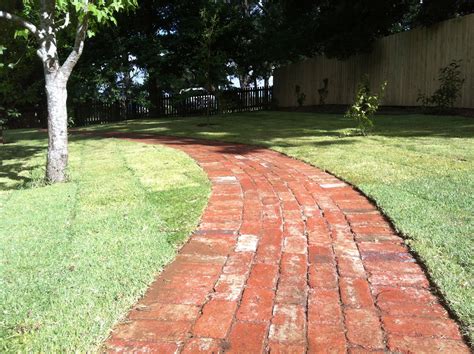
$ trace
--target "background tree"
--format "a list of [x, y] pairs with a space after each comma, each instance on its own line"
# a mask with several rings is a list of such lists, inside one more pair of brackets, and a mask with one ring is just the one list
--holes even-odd
[[447, 20], [447, 19], [469, 14], [474, 12], [474, 0], [425, 0], [421, 2], [418, 0], [416, 11], [413, 17], [413, 25], [415, 26], [420, 25], [429, 26], [441, 21]]
[[[11, 4], [14, 10], [21, 10], [21, 16], [5, 10], [0, 10], [0, 18], [8, 20], [25, 29], [36, 40], [37, 54], [41, 60], [43, 66], [48, 112], [48, 148], [46, 172], [46, 179], [52, 183], [65, 181], [68, 158], [67, 135], [67, 83], [74, 67], [81, 56], [88, 30], [93, 31], [95, 26], [106, 21], [114, 21], [114, 13], [136, 4], [136, 0], [101, 0], [97, 1], [81, 0], [40, 0], [38, 5], [37, 1], [24, 0], [20, 3]], [[60, 56], [60, 38], [59, 33], [63, 30], [69, 30], [71, 21], [75, 23], [75, 35], [73, 47], [66, 59], [61, 63]]]
[[[296, 2], [288, 0], [239, 0], [233, 1], [217, 0], [141, 0], [134, 12], [123, 11], [117, 14], [113, 4], [121, 3], [119, 10], [130, 5], [133, 1], [94, 0], [99, 8], [74, 8], [85, 0], [56, 0], [54, 19], [58, 43], [66, 44], [74, 41], [74, 33], [68, 28], [60, 32], [66, 12], [70, 13], [69, 22], [77, 26], [86, 16], [91, 24], [101, 23], [100, 30], [95, 24], [92, 29], [96, 35], [88, 40], [82, 58], [71, 76], [69, 95], [73, 102], [98, 101], [111, 103], [120, 100], [148, 100], [151, 116], [160, 116], [157, 110], [162, 93], [178, 93], [181, 89], [200, 86], [215, 89], [229, 86], [231, 76], [238, 77], [242, 87], [255, 86], [260, 79], [267, 82], [276, 66], [322, 54], [343, 59], [356, 53], [370, 51], [375, 40], [386, 35], [474, 11], [472, 0], [443, 1], [439, 0], [363, 0], [305, 0]], [[22, 106], [22, 100], [8, 94], [18, 87], [28, 87], [32, 92], [30, 105], [45, 100], [44, 93], [37, 94], [35, 88], [44, 84], [33, 64], [33, 54], [23, 55], [22, 51], [28, 42], [35, 43], [35, 36], [21, 37], [12, 42], [13, 31], [11, 26], [0, 26], [0, 43], [5, 43], [8, 63], [22, 59], [11, 72], [0, 71], [0, 106]], [[15, 13], [20, 13], [33, 24], [39, 22], [37, 9], [31, 0], [4, 0], [1, 5]], [[61, 61], [65, 61], [64, 50], [72, 50], [72, 46], [62, 45], [58, 50]], [[8, 33], [10, 41], [3, 41], [2, 33]], [[100, 14], [102, 10], [111, 8], [112, 13]], [[115, 17], [118, 21], [117, 27], [110, 21]]]
[[30, 39], [11, 41], [15, 34], [16, 26], [12, 23], [7, 22], [1, 24], [0, 28], [0, 119], [4, 125], [8, 124], [14, 126], [19, 123], [18, 118], [20, 111], [25, 111], [25, 108], [37, 107], [44, 97], [44, 83], [43, 76], [41, 72], [41, 63], [37, 60], [36, 55], [29, 47]]

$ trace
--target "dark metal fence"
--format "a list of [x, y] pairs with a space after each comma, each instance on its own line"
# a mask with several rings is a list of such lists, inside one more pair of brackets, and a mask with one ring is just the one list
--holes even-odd
[[234, 89], [203, 94], [196, 94], [190, 93], [174, 95], [163, 95], [156, 104], [156, 110], [150, 113], [158, 117], [173, 117], [177, 116], [225, 114], [237, 112], [242, 112], [262, 110], [270, 108], [272, 100], [272, 87], [260, 87], [262, 88]]
[[[72, 119], [69, 123], [74, 126], [85, 126], [95, 124], [102, 124], [144, 118], [154, 118], [188, 116], [200, 116], [264, 110], [270, 108], [272, 100], [272, 87], [262, 87], [260, 88], [234, 89], [202, 94], [190, 92], [183, 94], [163, 94], [155, 104], [150, 107], [131, 101], [122, 101], [114, 103], [88, 102], [70, 104], [68, 110], [69, 115]], [[25, 110], [20, 119], [15, 118], [10, 120], [7, 125], [10, 128], [42, 127], [46, 127], [46, 109]]]
[[71, 124], [75, 126], [85, 126], [93, 124], [100, 124], [116, 122], [132, 119], [144, 118], [148, 117], [149, 111], [147, 107], [138, 104], [134, 102], [129, 102], [103, 103], [94, 102], [90, 103], [85, 103], [75, 104], [72, 108], [72, 112], [70, 112], [72, 119]]

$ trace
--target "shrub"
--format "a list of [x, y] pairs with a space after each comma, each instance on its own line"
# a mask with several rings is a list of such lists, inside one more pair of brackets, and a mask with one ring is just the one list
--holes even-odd
[[357, 90], [354, 102], [345, 115], [345, 117], [355, 120], [357, 123], [357, 129], [361, 135], [367, 135], [368, 133], [374, 125], [373, 121], [373, 117], [379, 107], [387, 82], [382, 83], [379, 94], [371, 92], [368, 75], [365, 75], [359, 84]]
[[328, 85], [329, 79], [327, 78], [326, 77], [323, 81], [323, 87], [318, 89], [319, 99], [319, 103], [320, 105], [324, 105], [325, 103], [325, 101], [328, 95]]
[[465, 80], [462, 76], [460, 68], [461, 68], [461, 60], [454, 60], [446, 66], [441, 68], [439, 71], [439, 76], [438, 80], [440, 84], [439, 88], [430, 96], [428, 96], [419, 92], [417, 101], [421, 103], [424, 110], [429, 112], [442, 113], [454, 107], [455, 102], [460, 95], [460, 91], [463, 85]]
[[301, 92], [301, 87], [298, 85], [296, 85], [295, 88], [295, 93], [297, 101], [299, 107], [302, 107], [306, 99], [306, 94], [303, 92]]

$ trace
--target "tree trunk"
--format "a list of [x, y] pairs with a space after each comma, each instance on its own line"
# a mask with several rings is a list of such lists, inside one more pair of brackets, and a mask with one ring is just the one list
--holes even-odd
[[67, 79], [56, 71], [46, 73], [46, 91], [48, 110], [48, 148], [46, 174], [48, 182], [53, 183], [66, 181], [66, 172], [68, 160], [68, 147], [67, 124]]

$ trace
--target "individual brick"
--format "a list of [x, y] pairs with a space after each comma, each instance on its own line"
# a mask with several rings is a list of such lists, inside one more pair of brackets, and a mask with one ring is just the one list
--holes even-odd
[[306, 254], [307, 250], [307, 241], [306, 237], [300, 236], [289, 236], [284, 239], [284, 244], [283, 251], [287, 253]]
[[382, 316], [384, 327], [388, 333], [400, 335], [413, 336], [443, 337], [453, 339], [461, 339], [459, 329], [455, 322], [448, 318], [426, 318], [408, 317]]
[[[181, 353], [182, 354], [205, 353], [219, 353], [223, 352], [223, 346], [221, 341], [213, 338], [191, 338], [185, 345]], [[164, 351], [160, 351], [163, 353], [169, 353]]]
[[254, 235], [248, 234], [244, 234], [239, 236], [235, 250], [235, 252], [256, 252], [258, 243], [258, 237]]
[[200, 308], [197, 306], [190, 305], [174, 304], [154, 303], [147, 306], [143, 305], [136, 306], [130, 313], [128, 317], [131, 320], [146, 319], [162, 321], [194, 321], [199, 316]]
[[262, 288], [247, 288], [244, 292], [240, 306], [237, 312], [237, 319], [245, 321], [268, 321], [272, 315], [273, 301], [275, 294], [273, 290]]
[[438, 303], [424, 303], [402, 302], [388, 302], [378, 300], [377, 305], [384, 314], [397, 317], [412, 316], [416, 317], [441, 318], [445, 318], [449, 317], [447, 311]]
[[390, 351], [404, 353], [417, 353], [424, 354], [438, 353], [461, 354], [467, 354], [471, 352], [465, 343], [460, 340], [454, 340], [443, 338], [420, 337], [406, 336], [392, 335], [388, 334], [388, 347]]
[[346, 353], [346, 341], [345, 332], [342, 324], [318, 324], [316, 325], [310, 322], [308, 325], [308, 353], [328, 353], [341, 354]]
[[211, 295], [215, 299], [231, 301], [237, 301], [240, 297], [245, 285], [246, 279], [246, 275], [236, 274], [228, 274], [222, 273], [214, 287], [215, 292]]
[[369, 286], [368, 280], [361, 278], [346, 278], [342, 277], [339, 282], [340, 286], [341, 298], [345, 306], [353, 308], [372, 308], [374, 304]]
[[192, 322], [186, 321], [167, 321], [145, 320], [135, 320], [133, 321], [124, 323], [119, 325], [113, 332], [112, 338], [117, 339], [139, 341], [178, 341], [187, 339], [192, 334], [190, 333]]
[[278, 277], [278, 273], [279, 269], [278, 266], [274, 265], [258, 263], [253, 266], [250, 275], [247, 281], [247, 286], [251, 287], [274, 288]]
[[338, 289], [331, 290], [325, 289], [316, 289], [311, 291], [310, 290], [308, 302], [308, 320], [309, 324], [317, 325], [322, 324], [330, 324], [332, 325], [341, 324], [343, 320], [341, 304]]
[[430, 286], [429, 282], [426, 277], [423, 273], [419, 274], [411, 273], [402, 273], [394, 271], [388, 270], [383, 271], [375, 271], [370, 273], [369, 277], [371, 284], [378, 286], [399, 286], [408, 287], [429, 288]]
[[253, 257], [253, 253], [243, 252], [237, 252], [233, 253], [229, 256], [225, 265], [222, 269], [222, 273], [227, 274], [232, 274], [245, 275], [249, 273]]
[[237, 321], [233, 327], [229, 336], [229, 341], [228, 343], [226, 353], [259, 353], [263, 352], [266, 333], [267, 329], [267, 325], [263, 323], [259, 323], [241, 322]]
[[306, 319], [304, 307], [299, 305], [287, 304], [277, 304], [275, 306], [272, 320], [269, 333], [269, 340], [282, 343], [303, 344], [305, 341], [305, 331]]
[[317, 263], [309, 265], [309, 272], [308, 276], [309, 282], [310, 287], [315, 288], [325, 288], [334, 289], [338, 287], [337, 275], [336, 270], [336, 265], [329, 263]]
[[380, 286], [374, 286], [373, 289], [377, 298], [377, 302], [407, 303], [411, 302], [420, 303], [437, 303], [438, 301], [436, 297], [427, 289], [406, 287]]
[[226, 335], [231, 325], [237, 305], [237, 303], [232, 301], [222, 301], [213, 299], [205, 305], [202, 311], [203, 312], [194, 325], [193, 330], [194, 335], [199, 337], [220, 338], [225, 338]]
[[178, 343], [168, 342], [154, 342], [138, 341], [130, 340], [112, 339], [108, 340], [105, 346], [105, 351], [108, 353], [132, 353], [130, 352], [139, 353], [177, 353], [179, 348]]
[[384, 349], [383, 336], [379, 319], [374, 309], [345, 309], [345, 316], [347, 331], [347, 337], [350, 343], [354, 345], [360, 346], [366, 349]]
[[[306, 278], [303, 278], [294, 278], [294, 281], [279, 282], [278, 289], [277, 287], [275, 302], [283, 304], [288, 304], [303, 305], [306, 303], [307, 295], [307, 289]], [[285, 275], [283, 279], [287, 278]]]
[[350, 278], [350, 277], [357, 278], [365, 278], [367, 275], [362, 260], [358, 257], [338, 257], [337, 262], [338, 270], [341, 277]]
[[306, 352], [306, 347], [303, 345], [283, 344], [274, 342], [270, 342], [269, 347], [269, 353], [276, 354], [305, 354]]

